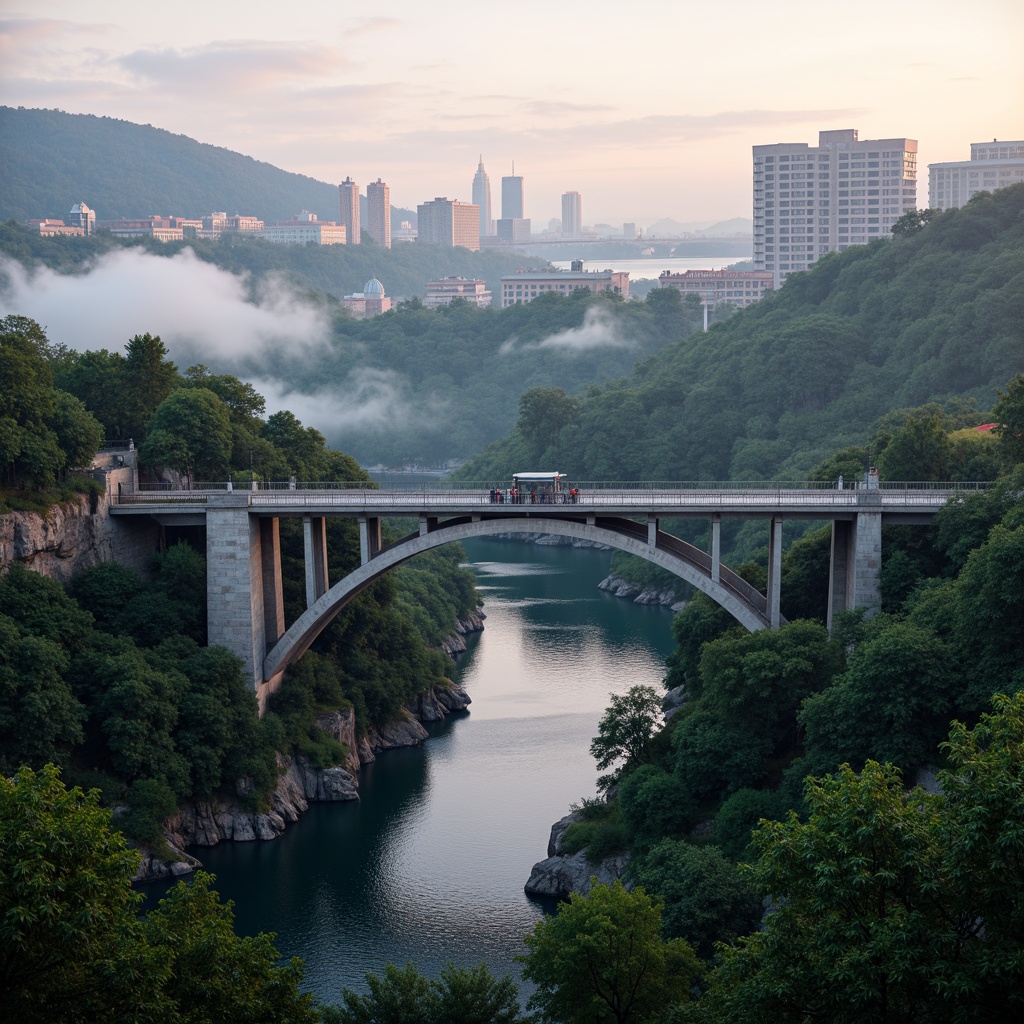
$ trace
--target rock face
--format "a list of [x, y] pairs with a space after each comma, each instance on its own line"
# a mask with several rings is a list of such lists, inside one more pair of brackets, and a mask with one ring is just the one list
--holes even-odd
[[684, 691], [684, 686], [680, 685], [668, 691], [663, 698], [662, 705], [664, 716], [666, 722], [686, 704], [687, 700]]
[[548, 858], [534, 865], [529, 878], [524, 887], [526, 894], [567, 899], [573, 891], [585, 896], [595, 883], [608, 884], [621, 879], [629, 860], [629, 853], [616, 854], [595, 864], [589, 863], [584, 850], [570, 855], [562, 853], [562, 841], [570, 825], [582, 820], [582, 816], [576, 811], [562, 818], [552, 826], [548, 847]]
[[484, 626], [483, 620], [487, 617], [479, 607], [475, 612], [456, 619], [454, 627], [455, 632], [440, 644], [441, 649], [447, 654], [454, 659], [456, 655], [465, 652], [467, 645], [465, 639], [466, 634], [483, 630]]
[[634, 603], [642, 605], [659, 605], [669, 607], [674, 611], [678, 611], [685, 607], [686, 602], [678, 600], [676, 590], [671, 588], [661, 589], [651, 586], [645, 586], [614, 575], [609, 575], [598, 584], [598, 588], [611, 593], [616, 597], [631, 599]]

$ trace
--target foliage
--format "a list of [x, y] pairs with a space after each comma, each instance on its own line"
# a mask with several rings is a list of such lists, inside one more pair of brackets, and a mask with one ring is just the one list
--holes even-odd
[[528, 951], [521, 959], [524, 978], [538, 986], [527, 1006], [540, 1012], [542, 1020], [574, 1024], [628, 1024], [651, 1020], [668, 1004], [687, 1001], [692, 983], [700, 976], [700, 966], [691, 948], [683, 939], [664, 940], [661, 935], [661, 906], [638, 887], [629, 893], [618, 880], [611, 886], [595, 884], [586, 898], [574, 893], [567, 904], [561, 904], [555, 916], [541, 920], [525, 939]]
[[629, 865], [630, 878], [664, 903], [663, 932], [667, 938], [684, 938], [703, 959], [711, 959], [717, 942], [728, 942], [753, 930], [761, 916], [761, 902], [737, 868], [714, 846], [697, 846], [680, 839], [665, 839]]
[[678, 838], [686, 834], [698, 820], [698, 809], [692, 794], [681, 778], [654, 764], [643, 764], [624, 776], [620, 781], [617, 792], [617, 802], [631, 841], [634, 846], [643, 848], [653, 845], [664, 837]]
[[[639, 765], [646, 759], [647, 748], [661, 713], [661, 702], [655, 690], [648, 686], [633, 686], [624, 695], [610, 694], [610, 703], [599, 723], [599, 735], [592, 740], [590, 751], [595, 758], [599, 769], [605, 769], [621, 760], [624, 767]], [[616, 776], [608, 776], [605, 785], [610, 785]]]
[[1024, 462], [1024, 373], [1018, 373], [1010, 381], [1005, 391], [997, 390], [998, 400], [992, 412], [993, 417], [998, 425], [994, 430], [999, 439], [1001, 450], [1007, 465], [1011, 467]]
[[1024, 919], [1020, 833], [1024, 830], [1024, 694], [995, 697], [995, 708], [972, 731], [955, 722], [946, 747], [951, 767], [939, 775], [944, 793], [906, 792], [897, 769], [869, 761], [859, 775], [845, 765], [834, 775], [807, 781], [808, 819], [763, 824], [754, 841], [759, 857], [752, 874], [756, 885], [775, 904], [762, 930], [728, 948], [707, 997], [707, 1020], [876, 1022], [979, 1021], [1015, 1018], [1024, 1006], [1020, 937]]
[[601, 803], [601, 813], [595, 813], [597, 807], [584, 815], [581, 821], [574, 822], [566, 829], [559, 846], [561, 854], [570, 855], [585, 849], [588, 862], [597, 866], [602, 860], [625, 852], [629, 844], [629, 837], [620, 813], [618, 802]]
[[517, 989], [510, 977], [495, 978], [484, 963], [466, 969], [449, 963], [442, 968], [438, 979], [426, 979], [411, 962], [402, 969], [387, 963], [383, 976], [366, 974], [369, 994], [361, 995], [347, 988], [342, 992], [343, 1006], [325, 1008], [322, 1017], [324, 1024], [525, 1024], [530, 1019], [520, 1014]]
[[139, 451], [141, 462], [148, 467], [165, 466], [179, 470], [186, 474], [190, 484], [196, 472], [203, 479], [220, 479], [226, 476], [232, 448], [232, 433], [228, 409], [215, 393], [205, 388], [179, 388], [169, 394], [157, 408], [152, 418], [151, 428]]

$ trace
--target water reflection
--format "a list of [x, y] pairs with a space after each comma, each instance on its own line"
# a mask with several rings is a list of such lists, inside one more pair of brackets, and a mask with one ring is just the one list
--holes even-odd
[[305, 959], [307, 987], [329, 1002], [337, 1000], [344, 985], [364, 990], [363, 974], [410, 961], [434, 975], [448, 959], [465, 966], [486, 960], [494, 971], [518, 974], [513, 958], [544, 908], [525, 897], [522, 887], [534, 862], [544, 856], [550, 824], [565, 813], [570, 803], [593, 793], [597, 774], [588, 748], [609, 695], [641, 682], [658, 686], [671, 644], [667, 611], [632, 605], [595, 590], [607, 567], [607, 554], [479, 540], [466, 545], [486, 598], [487, 630], [470, 639], [460, 674], [473, 699], [470, 713], [432, 727], [432, 739], [422, 748], [389, 752], [364, 770], [359, 804], [318, 805], [274, 843], [225, 844], [199, 853], [207, 867], [218, 874], [218, 889], [236, 904], [236, 924], [242, 932], [275, 931], [279, 950]]

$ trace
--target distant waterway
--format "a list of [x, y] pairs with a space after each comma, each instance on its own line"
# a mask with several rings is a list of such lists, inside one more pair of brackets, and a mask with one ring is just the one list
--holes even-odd
[[582, 797], [594, 795], [597, 772], [588, 748], [610, 694], [640, 683], [660, 687], [664, 659], [672, 648], [669, 611], [617, 599], [595, 588], [608, 569], [608, 553], [480, 539], [465, 544], [485, 600], [486, 630], [473, 638], [460, 666], [461, 680], [474, 700], [468, 713], [432, 727], [432, 737], [423, 747], [385, 753], [363, 771], [360, 803], [315, 805], [276, 842], [232, 843], [195, 851], [216, 876], [220, 894], [235, 902], [236, 926], [244, 934], [273, 930], [281, 953], [305, 959], [306, 987], [328, 1002], [337, 1001], [343, 986], [365, 991], [364, 974], [411, 961], [434, 977], [447, 960], [466, 966], [486, 961], [495, 972], [519, 975], [513, 958], [523, 950], [522, 940], [545, 908], [522, 891], [533, 863], [544, 858], [550, 825]]
[[[657, 257], [626, 259], [583, 259], [584, 270], [589, 271], [608, 270], [629, 272], [631, 280], [657, 279], [663, 272], [683, 273], [689, 270], [699, 270], [722, 269], [745, 259], [753, 259], [752, 254], [745, 256], [693, 257]], [[571, 260], [551, 261], [555, 267], [564, 270], [571, 269]]]

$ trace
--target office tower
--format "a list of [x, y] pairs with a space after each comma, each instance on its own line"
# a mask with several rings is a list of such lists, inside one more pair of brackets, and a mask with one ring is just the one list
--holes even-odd
[[481, 155], [477, 170], [472, 183], [472, 202], [478, 206], [480, 211], [480, 238], [495, 234], [491, 215], [491, 194], [489, 177], [484, 168]]
[[391, 248], [391, 215], [390, 192], [389, 187], [378, 178], [376, 182], [367, 185], [368, 234], [379, 246]]
[[340, 195], [340, 208], [341, 214], [339, 223], [346, 228], [347, 244], [354, 245], [359, 244], [361, 240], [360, 227], [360, 206], [359, 185], [346, 176], [345, 181], [339, 185]]
[[805, 270], [824, 254], [889, 236], [893, 224], [905, 213], [916, 209], [916, 182], [917, 140], [902, 138], [859, 141], [857, 129], [821, 131], [817, 148], [801, 142], [753, 146], [754, 269], [772, 271], [774, 287], [778, 288], [790, 273]]
[[479, 208], [474, 204], [438, 197], [433, 200], [417, 206], [418, 226], [417, 242], [445, 247], [461, 246], [474, 250], [480, 249], [479, 222]]
[[581, 235], [582, 229], [581, 197], [578, 191], [570, 191], [563, 194], [561, 199], [562, 211], [562, 226], [561, 233], [564, 238], [576, 238]]
[[501, 215], [502, 219], [524, 219], [524, 196], [523, 177], [515, 175], [513, 162], [512, 169], [512, 175], [502, 177], [502, 206]]
[[1024, 141], [1005, 142], [993, 139], [991, 143], [972, 143], [970, 161], [942, 162], [928, 165], [929, 175], [929, 208], [944, 210], [961, 207], [979, 192], [991, 191], [1024, 181]]

